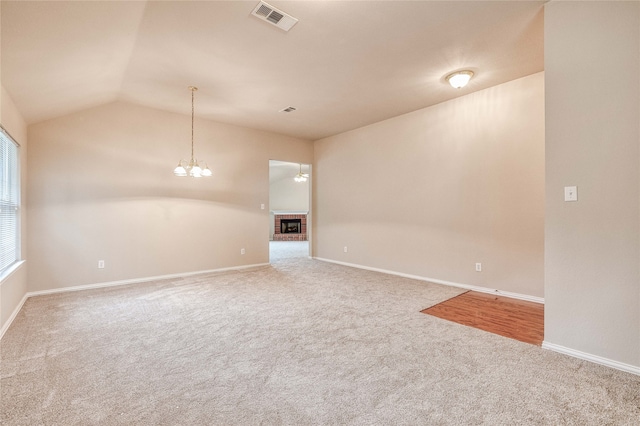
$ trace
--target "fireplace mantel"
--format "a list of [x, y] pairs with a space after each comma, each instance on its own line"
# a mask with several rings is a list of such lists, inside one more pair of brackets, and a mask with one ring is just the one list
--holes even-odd
[[271, 210], [271, 212], [275, 215], [306, 215], [309, 213], [308, 210]]

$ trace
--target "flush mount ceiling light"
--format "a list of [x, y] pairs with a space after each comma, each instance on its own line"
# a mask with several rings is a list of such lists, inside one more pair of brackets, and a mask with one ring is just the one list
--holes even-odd
[[302, 173], [301, 168], [301, 163], [300, 165], [299, 172], [294, 178], [295, 182], [299, 182], [298, 183], [302, 182], [306, 182], [309, 175], [308, 173]]
[[457, 71], [448, 75], [446, 79], [453, 88], [459, 89], [467, 85], [470, 80], [474, 74], [473, 71], [467, 70]]
[[177, 166], [174, 170], [174, 174], [177, 176], [184, 177], [188, 176], [193, 177], [209, 177], [212, 175], [212, 171], [208, 167], [206, 163], [204, 163], [204, 169], [201, 168], [197, 160], [194, 156], [194, 137], [193, 139], [194, 131], [194, 93], [199, 88], [192, 86], [187, 87], [191, 92], [191, 157], [189, 163], [185, 160], [180, 160]]

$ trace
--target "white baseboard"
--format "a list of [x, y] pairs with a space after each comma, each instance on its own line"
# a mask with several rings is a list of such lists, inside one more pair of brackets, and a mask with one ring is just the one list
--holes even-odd
[[606, 358], [579, 351], [545, 341], [543, 341], [542, 348], [567, 355], [577, 358], [612, 368], [637, 375], [640, 375], [640, 367], [627, 364], [616, 361]]
[[24, 295], [22, 299], [16, 307], [0, 331], [0, 339], [3, 339], [2, 338], [22, 308], [29, 296], [28, 293]]
[[10, 317], [6, 322], [0, 331], [0, 338], [1, 340], [28, 298], [38, 296], [61, 293], [117, 286], [140, 283], [158, 280], [168, 279], [191, 276], [210, 273], [214, 273], [237, 270], [241, 270], [270, 265], [269, 263], [255, 264], [215, 269], [156, 276], [132, 279], [115, 281], [67, 287], [31, 292], [27, 292]]
[[106, 282], [69, 287], [65, 287], [48, 290], [37, 291], [26, 293], [29, 297], [52, 294], [101, 288], [140, 283], [158, 280], [170, 279], [190, 276], [203, 274], [246, 269], [262, 266], [271, 265], [268, 263], [263, 263], [259, 264], [255, 264], [199, 271], [192, 272], [188, 272], [156, 276]]
[[383, 269], [370, 267], [357, 264], [348, 263], [324, 258], [314, 257], [314, 259], [325, 262], [333, 263], [345, 266], [393, 275], [417, 280], [430, 282], [485, 293], [491, 294], [538, 303], [544, 304], [544, 298], [505, 291], [483, 287], [441, 280], [432, 278], [409, 274]]

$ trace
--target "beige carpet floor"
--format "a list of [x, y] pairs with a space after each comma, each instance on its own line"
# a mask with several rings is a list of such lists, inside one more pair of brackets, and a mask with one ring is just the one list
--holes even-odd
[[274, 243], [271, 266], [103, 289], [35, 297], [29, 299], [0, 343], [1, 425], [433, 425], [462, 424], [513, 425], [518, 424], [637, 425], [640, 418], [640, 377], [572, 358], [520, 342], [422, 314], [421, 310], [461, 293], [458, 289], [310, 260], [305, 251], [306, 243]]

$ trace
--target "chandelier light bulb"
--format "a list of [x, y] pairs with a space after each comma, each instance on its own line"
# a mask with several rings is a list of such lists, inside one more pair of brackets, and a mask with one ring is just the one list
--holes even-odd
[[184, 177], [182, 176], [187, 176], [187, 174], [186, 169], [182, 166], [182, 162], [180, 162], [176, 168], [174, 170], [174, 174], [177, 176]]
[[200, 177], [202, 172], [202, 170], [199, 166], [197, 162], [196, 162], [194, 166], [192, 167], [190, 172], [191, 176], [196, 177]]

